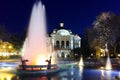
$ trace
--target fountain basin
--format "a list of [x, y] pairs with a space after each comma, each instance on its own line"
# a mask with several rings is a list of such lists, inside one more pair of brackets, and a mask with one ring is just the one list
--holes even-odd
[[25, 74], [29, 75], [32, 74], [40, 74], [45, 75], [53, 73], [60, 71], [60, 67], [59, 69], [56, 64], [51, 65], [51, 68], [49, 69], [47, 69], [48, 65], [23, 65], [25, 66], [22, 65], [21, 64], [17, 70], [20, 74], [24, 75]]
[[111, 69], [107, 69], [104, 67], [100, 67], [100, 70], [113, 70]]

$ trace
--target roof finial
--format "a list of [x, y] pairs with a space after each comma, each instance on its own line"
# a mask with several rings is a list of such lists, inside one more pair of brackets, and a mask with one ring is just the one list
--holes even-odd
[[60, 27], [64, 27], [64, 23], [60, 23]]

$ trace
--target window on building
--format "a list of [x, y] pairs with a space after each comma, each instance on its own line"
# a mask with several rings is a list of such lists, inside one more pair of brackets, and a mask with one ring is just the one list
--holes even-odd
[[60, 44], [59, 41], [56, 41], [56, 48], [59, 49], [60, 48]]
[[61, 41], [61, 48], [64, 48], [64, 41]]
[[66, 48], [69, 48], [69, 41], [66, 41]]

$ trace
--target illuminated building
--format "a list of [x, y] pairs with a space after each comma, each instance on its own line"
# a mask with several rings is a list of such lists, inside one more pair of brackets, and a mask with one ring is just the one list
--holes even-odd
[[8, 42], [3, 42], [1, 39], [0, 42], [0, 58], [7, 58], [12, 55], [17, 55], [17, 51], [13, 46], [12, 44]]
[[72, 31], [70, 30], [65, 29], [64, 27], [64, 23], [60, 23], [59, 29], [54, 29], [52, 33], [51, 33], [49, 37], [49, 41], [50, 41], [57, 54], [58, 57], [67, 58], [67, 57], [71, 57], [72, 51], [72, 50], [76, 48], [80, 48], [81, 46], [81, 40], [80, 36], [79, 36], [76, 34], [72, 33]]

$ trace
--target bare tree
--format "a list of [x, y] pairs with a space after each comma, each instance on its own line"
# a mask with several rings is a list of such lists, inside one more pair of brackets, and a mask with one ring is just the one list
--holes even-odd
[[114, 46], [117, 39], [116, 34], [119, 32], [120, 22], [119, 16], [115, 15], [114, 13], [108, 12], [105, 12], [101, 13], [98, 17], [97, 15], [96, 19], [93, 24], [93, 28], [88, 31], [89, 37], [89, 39], [90, 47], [95, 49], [98, 48], [103, 48], [104, 50], [105, 46], [105, 43], [108, 43], [108, 48], [110, 48], [111, 52], [114, 52]]

